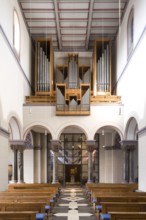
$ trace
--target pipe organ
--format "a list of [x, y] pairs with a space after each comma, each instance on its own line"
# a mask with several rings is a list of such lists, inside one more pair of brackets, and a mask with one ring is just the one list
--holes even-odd
[[[26, 103], [44, 104], [56, 104], [56, 115], [90, 115], [90, 105], [93, 103], [115, 103], [120, 101], [121, 97], [115, 95], [111, 95], [111, 39], [98, 39], [95, 41], [95, 45], [93, 53], [93, 59], [90, 57], [88, 61], [88, 65], [82, 63], [87, 61], [83, 57], [79, 57], [80, 53], [69, 53], [65, 58], [64, 56], [62, 61], [59, 57], [58, 61], [59, 65], [54, 68], [54, 62], [52, 44], [51, 39], [41, 38], [36, 38], [35, 41], [35, 67], [34, 65], [35, 73], [35, 96], [26, 96]], [[93, 65], [91, 65], [91, 58], [93, 62]], [[56, 72], [52, 73], [55, 68]]]
[[56, 67], [56, 77], [57, 81], [56, 88], [56, 114], [59, 115], [89, 115], [90, 113], [90, 66], [79, 65], [79, 59], [78, 54], [68, 54], [68, 66], [65, 65]]
[[111, 44], [109, 39], [97, 39], [95, 43], [94, 53], [93, 64], [93, 75], [94, 73], [93, 80], [93, 90], [94, 96], [102, 94], [110, 94], [111, 92]]
[[36, 39], [35, 42], [35, 80], [36, 78], [35, 89], [36, 95], [46, 95], [51, 93], [52, 91], [53, 65], [52, 67], [53, 61], [53, 55], [52, 51], [51, 40], [49, 39]]
[[69, 54], [68, 57], [68, 61], [69, 77], [68, 88], [73, 89], [77, 89], [78, 87], [78, 54]]

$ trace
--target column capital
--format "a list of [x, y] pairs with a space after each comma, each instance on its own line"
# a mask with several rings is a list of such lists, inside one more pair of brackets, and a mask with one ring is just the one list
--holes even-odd
[[59, 140], [50, 140], [51, 144], [51, 148], [54, 152], [58, 152], [61, 146], [61, 141]]
[[34, 150], [41, 150], [41, 146], [40, 145], [36, 145], [35, 147], [34, 145]]
[[25, 149], [26, 147], [26, 141], [22, 140], [10, 140], [9, 142], [12, 150], [20, 150], [20, 151]]
[[95, 140], [87, 140], [86, 143], [88, 153], [89, 152], [93, 152], [93, 151], [95, 148]]
[[136, 140], [123, 140], [119, 143], [121, 144], [121, 149], [126, 150], [135, 150], [136, 146], [137, 148], [138, 141]]

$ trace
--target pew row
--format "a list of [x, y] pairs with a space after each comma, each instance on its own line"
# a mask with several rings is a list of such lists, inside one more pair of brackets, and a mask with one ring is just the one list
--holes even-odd
[[36, 212], [28, 212], [30, 211], [24, 212], [16, 212], [10, 211], [12, 212], [0, 212], [0, 220], [6, 220], [4, 219], [9, 220], [36, 220]]
[[111, 212], [108, 214], [101, 214], [100, 216], [100, 220], [146, 220], [146, 212]]

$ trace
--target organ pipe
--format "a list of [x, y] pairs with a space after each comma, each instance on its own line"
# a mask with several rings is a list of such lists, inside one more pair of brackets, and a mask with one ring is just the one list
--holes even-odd
[[37, 91], [40, 92], [48, 92], [50, 87], [50, 64], [49, 60], [47, 56], [47, 50], [44, 49], [43, 46], [41, 46], [40, 42], [37, 42]]
[[106, 45], [105, 49], [103, 50], [101, 54], [98, 58], [96, 65], [96, 69], [97, 71], [96, 75], [97, 79], [97, 91], [102, 92], [108, 92], [110, 88], [110, 84], [109, 86], [110, 80], [109, 81], [110, 77], [110, 63], [109, 58], [110, 60], [110, 54], [109, 45]]
[[78, 86], [78, 54], [69, 54], [69, 64], [68, 62], [69, 70], [69, 88], [77, 88]]

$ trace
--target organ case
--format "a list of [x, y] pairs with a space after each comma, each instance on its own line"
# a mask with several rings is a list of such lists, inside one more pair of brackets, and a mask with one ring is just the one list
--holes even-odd
[[93, 94], [94, 96], [99, 95], [110, 95], [111, 93], [111, 40], [109, 39], [105, 39], [101, 38], [103, 39], [96, 39], [94, 48], [93, 59]]
[[53, 90], [53, 54], [52, 43], [51, 39], [38, 38], [36, 39], [35, 40], [35, 95], [50, 95], [51, 97]]

